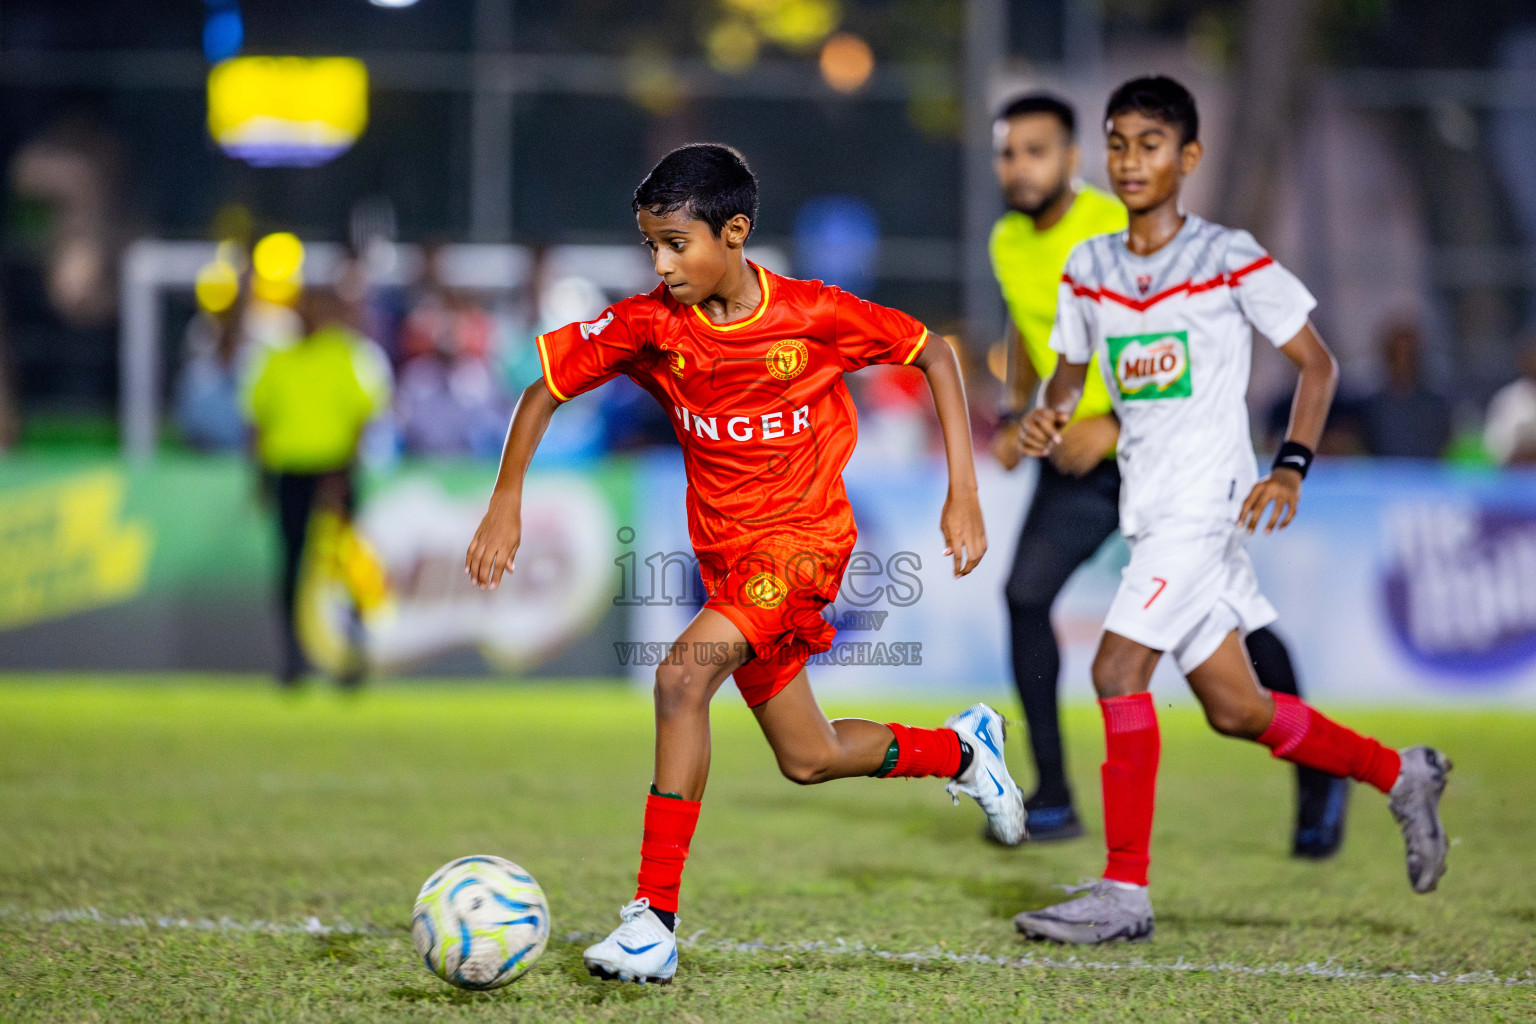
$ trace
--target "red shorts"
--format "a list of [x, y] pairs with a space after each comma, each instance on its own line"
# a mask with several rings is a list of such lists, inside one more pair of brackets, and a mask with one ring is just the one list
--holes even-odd
[[809, 556], [802, 552], [787, 558], [758, 552], [737, 561], [721, 578], [712, 581], [706, 569], [705, 584], [711, 596], [705, 605], [732, 620], [753, 649], [753, 658], [734, 671], [733, 677], [749, 708], [759, 706], [777, 694], [796, 677], [810, 657], [831, 647], [836, 630], [822, 615], [822, 610], [836, 598], [847, 559], [846, 554]]

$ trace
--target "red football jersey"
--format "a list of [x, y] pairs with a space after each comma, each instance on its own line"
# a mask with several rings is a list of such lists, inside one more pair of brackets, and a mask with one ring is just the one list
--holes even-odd
[[547, 388], [562, 402], [624, 373], [653, 395], [668, 413], [683, 450], [688, 481], [689, 530], [707, 584], [724, 568], [753, 551], [804, 552], [839, 566], [853, 547], [856, 531], [841, 475], [856, 441], [856, 413], [842, 374], [875, 363], [911, 364], [926, 342], [926, 328], [907, 314], [864, 301], [834, 286], [776, 276], [753, 264], [761, 283], [762, 301], [749, 316], [724, 324], [713, 323], [701, 309], [676, 302], [663, 282], [651, 293], [620, 300], [592, 322], [570, 325], [537, 338]]

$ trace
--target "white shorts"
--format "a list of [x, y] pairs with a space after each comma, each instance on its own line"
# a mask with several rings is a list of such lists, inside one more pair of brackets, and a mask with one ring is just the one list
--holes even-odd
[[1244, 549], [1247, 534], [1229, 523], [1156, 523], [1128, 543], [1132, 553], [1103, 628], [1153, 649], [1172, 653], [1181, 672], [1187, 674], [1213, 655], [1228, 633], [1237, 628], [1245, 635], [1277, 620], [1276, 610], [1260, 592], [1250, 559]]

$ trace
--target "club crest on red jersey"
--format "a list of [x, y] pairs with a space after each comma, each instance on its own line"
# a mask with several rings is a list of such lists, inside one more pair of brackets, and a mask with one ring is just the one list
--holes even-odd
[[667, 349], [663, 349], [662, 354], [670, 372], [680, 379], [684, 377], [685, 363], [685, 355], [680, 351]]
[[743, 595], [753, 604], [763, 609], [773, 609], [782, 603], [788, 594], [788, 587], [784, 580], [771, 572], [763, 571], [752, 575], [742, 586]]
[[771, 375], [780, 381], [788, 381], [799, 375], [808, 365], [808, 349], [804, 341], [797, 339], [779, 339], [769, 348], [766, 358], [767, 367]]

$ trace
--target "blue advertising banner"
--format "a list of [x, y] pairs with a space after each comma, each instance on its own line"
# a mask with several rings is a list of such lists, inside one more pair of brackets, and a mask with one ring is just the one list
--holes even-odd
[[1320, 465], [1306, 484], [1301, 514], [1286, 534], [1250, 544], [1261, 583], [1282, 614], [1281, 625], [1314, 691], [1329, 697], [1397, 702], [1491, 700], [1536, 703], [1536, 475], [1400, 463], [1374, 462]]
[[[462, 577], [463, 550], [484, 508], [492, 467], [482, 463], [415, 465], [369, 481], [356, 523], [388, 581], [389, 600], [365, 622], [372, 669], [382, 674], [481, 674], [513, 676], [625, 676], [648, 686], [656, 663], [703, 602], [683, 511], [686, 486], [678, 453], [672, 450], [634, 459], [541, 465], [529, 480], [518, 574], [496, 593], [479, 592]], [[1536, 705], [1536, 473], [1469, 471], [1427, 463], [1321, 461], [1307, 480], [1299, 516], [1284, 533], [1253, 538], [1248, 547], [1310, 695], [1339, 703], [1503, 702]], [[164, 460], [153, 469], [129, 470], [116, 462], [12, 459], [0, 467], [0, 528], [12, 557], [0, 571], [0, 669], [265, 670], [276, 662], [273, 529], [248, 469], [235, 460]], [[860, 534], [832, 616], [839, 629], [836, 645], [811, 666], [818, 692], [950, 693], [1012, 701], [1004, 585], [1036, 470], [1030, 464], [1009, 475], [983, 458], [978, 468], [990, 548], [976, 573], [957, 581], [938, 527], [947, 484], [943, 463], [890, 444], [858, 450], [845, 475]], [[1089, 666], [1127, 551], [1116, 536], [1075, 575], [1057, 603], [1054, 619], [1063, 649], [1063, 694], [1070, 699], [1090, 699]], [[339, 581], [326, 577], [306, 591], [303, 637], [320, 665], [346, 624]], [[1153, 684], [1162, 699], [1185, 699], [1184, 682], [1166, 665]]]
[[[1333, 702], [1405, 703], [1487, 701], [1536, 704], [1536, 474], [1464, 470], [1428, 464], [1344, 460], [1318, 463], [1305, 485], [1301, 510], [1289, 530], [1249, 542], [1261, 585], [1281, 614], [1276, 628], [1289, 642], [1308, 693]], [[860, 530], [857, 550], [833, 614], [840, 628], [835, 649], [811, 667], [818, 692], [957, 692], [1004, 697], [1011, 691], [1003, 587], [1036, 471], [1029, 465], [1010, 475], [988, 464], [978, 466], [990, 548], [980, 568], [956, 581], [937, 526], [946, 488], [943, 465], [924, 461], [898, 466], [856, 454], [845, 476]], [[681, 466], [666, 457], [639, 466], [633, 563], [648, 587], [653, 566], [667, 570], [654, 578], [656, 600], [630, 610], [630, 636], [635, 641], [675, 638], [698, 604], [672, 601], [685, 576], [687, 545]], [[1063, 695], [1091, 699], [1089, 669], [1104, 617], [1129, 554], [1117, 535], [1075, 575], [1057, 604], [1054, 619], [1063, 647]], [[1161, 698], [1185, 699], [1187, 690], [1175, 669], [1165, 663], [1153, 683]], [[644, 663], [625, 666], [638, 681], [650, 678]]]

